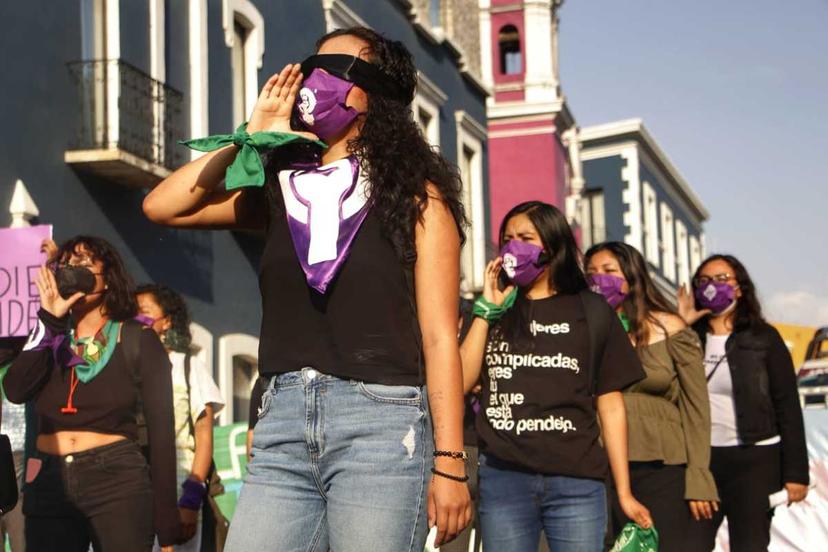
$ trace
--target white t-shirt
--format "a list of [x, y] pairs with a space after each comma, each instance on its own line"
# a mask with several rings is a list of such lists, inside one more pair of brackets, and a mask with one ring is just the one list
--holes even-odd
[[190, 356], [190, 401], [187, 400], [187, 384], [185, 380], [185, 354], [178, 352], [170, 352], [169, 356], [172, 366], [172, 376], [178, 475], [178, 484], [188, 477], [191, 469], [195, 451], [195, 441], [191, 433], [188, 417], [192, 416], [193, 424], [199, 419], [208, 404], [212, 405], [214, 415], [218, 414], [224, 406], [224, 400], [219, 389], [213, 380], [208, 370], [199, 357], [195, 356]]
[[[717, 335], [707, 334], [704, 363], [706, 376], [710, 376], [711, 372], [716, 371], [708, 382], [708, 386], [711, 415], [711, 445], [715, 447], [737, 446], [742, 444], [738, 436], [732, 378], [725, 352], [725, 347], [729, 335]], [[771, 445], [781, 441], [778, 435], [754, 444], [758, 445]]]

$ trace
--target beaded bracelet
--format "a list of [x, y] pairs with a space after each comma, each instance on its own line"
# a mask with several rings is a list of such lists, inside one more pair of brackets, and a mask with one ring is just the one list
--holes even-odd
[[468, 461], [469, 457], [466, 451], [450, 451], [436, 450], [432, 453], [434, 457], [447, 457], [464, 461]]
[[469, 475], [461, 476], [457, 476], [440, 471], [432, 467], [431, 472], [435, 475], [442, 477], [459, 482], [466, 483], [469, 479]]

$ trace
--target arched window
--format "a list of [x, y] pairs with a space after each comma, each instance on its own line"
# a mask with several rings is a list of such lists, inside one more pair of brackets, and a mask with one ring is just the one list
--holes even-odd
[[500, 65], [501, 73], [509, 75], [518, 74], [522, 73], [522, 63], [520, 39], [518, 29], [513, 25], [509, 24], [501, 28], [498, 34], [498, 40], [500, 56]]

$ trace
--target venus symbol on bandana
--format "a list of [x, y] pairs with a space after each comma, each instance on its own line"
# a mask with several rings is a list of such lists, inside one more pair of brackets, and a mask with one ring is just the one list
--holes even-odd
[[288, 170], [279, 172], [279, 181], [287, 213], [288, 225], [295, 249], [309, 285], [323, 294], [346, 260], [353, 242], [369, 210], [366, 193], [367, 181], [362, 177], [358, 160], [352, 156], [318, 168], [307, 170]]

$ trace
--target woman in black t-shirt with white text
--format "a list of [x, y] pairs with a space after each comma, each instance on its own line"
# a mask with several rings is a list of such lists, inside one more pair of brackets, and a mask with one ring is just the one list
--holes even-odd
[[[644, 377], [641, 365], [621, 325], [604, 300], [589, 292], [580, 266], [577, 245], [563, 214], [556, 207], [540, 202], [527, 202], [514, 207], [505, 217], [500, 230], [501, 254], [486, 269], [483, 297], [475, 304], [476, 318], [461, 348], [465, 390], [482, 381], [481, 414], [476, 422], [480, 441], [480, 518], [484, 549], [505, 552], [535, 550], [542, 528], [553, 551], [600, 551], [607, 524], [606, 481], [608, 459], [618, 488], [621, 505], [628, 517], [647, 529], [651, 524], [650, 513], [630, 493], [627, 457], [626, 417], [620, 390]], [[512, 283], [501, 290], [497, 280], [503, 271]], [[591, 354], [593, 338], [602, 354]], [[591, 367], [590, 356], [599, 360]]]

